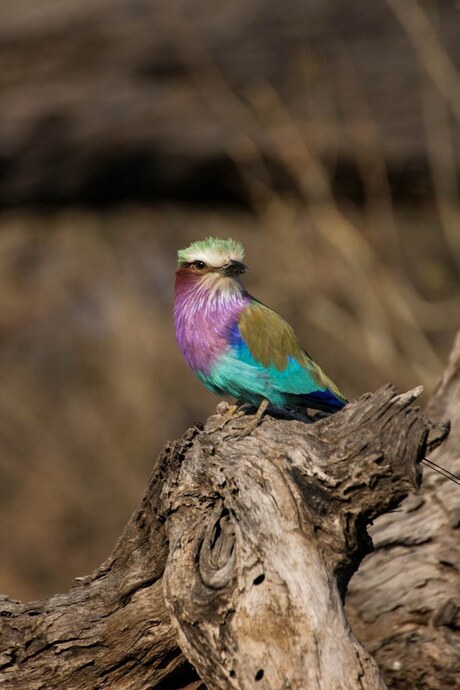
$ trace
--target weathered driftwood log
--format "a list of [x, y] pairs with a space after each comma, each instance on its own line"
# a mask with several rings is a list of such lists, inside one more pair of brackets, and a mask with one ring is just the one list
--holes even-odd
[[[460, 486], [429, 470], [424, 476], [423, 491], [405, 501], [400, 512], [380, 518], [372, 530], [375, 551], [366, 561], [353, 579], [347, 599], [347, 611], [355, 631], [375, 657], [390, 687], [399, 690], [446, 690], [460, 687]], [[427, 413], [435, 420], [450, 419], [452, 429], [448, 439], [430, 458], [460, 477], [460, 337], [459, 333], [444, 375], [427, 408]]]
[[444, 429], [431, 425], [418, 408], [411, 406], [415, 394], [398, 395], [389, 385], [373, 395], [366, 395], [333, 416], [313, 422], [268, 418], [248, 437], [237, 436], [246, 419], [236, 420], [219, 430], [220, 417], [211, 418], [203, 429], [194, 427], [177, 442], [167, 445], [157, 463], [143, 502], [131, 519], [108, 561], [91, 576], [77, 580], [69, 593], [25, 605], [3, 598], [0, 602], [0, 687], [5, 690], [152, 689], [196, 688], [201, 682], [182, 654], [186, 655], [209, 688], [373, 689], [385, 687], [376, 664], [351, 631], [341, 605], [349, 579], [372, 546], [365, 528], [378, 516], [395, 507], [420, 481], [420, 462], [428, 448], [441, 442]]

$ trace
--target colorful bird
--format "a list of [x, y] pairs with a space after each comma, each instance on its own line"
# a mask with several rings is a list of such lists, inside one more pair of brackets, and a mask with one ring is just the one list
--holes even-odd
[[248, 269], [243, 262], [244, 248], [240, 242], [210, 237], [193, 243], [188, 248], [178, 251], [178, 268], [176, 272], [174, 314], [176, 338], [180, 349], [187, 363], [207, 388], [218, 395], [232, 395], [239, 403], [231, 409], [230, 416], [244, 401], [258, 408], [256, 425], [269, 404], [282, 408], [313, 408], [328, 412], [340, 410], [347, 402], [337, 387], [302, 348], [292, 328], [285, 320], [246, 291], [239, 277]]

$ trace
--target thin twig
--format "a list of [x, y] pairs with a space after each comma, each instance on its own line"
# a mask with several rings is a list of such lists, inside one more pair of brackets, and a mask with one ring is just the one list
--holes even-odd
[[426, 458], [424, 458], [421, 462], [435, 471], [439, 474], [452, 481], [460, 486], [460, 477], [450, 472], [450, 471], [434, 462]]

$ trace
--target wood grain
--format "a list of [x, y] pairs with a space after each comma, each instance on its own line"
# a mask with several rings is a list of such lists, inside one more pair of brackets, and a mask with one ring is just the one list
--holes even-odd
[[317, 420], [284, 420], [268, 416], [250, 436], [240, 439], [241, 427], [248, 419], [238, 419], [219, 430], [220, 416], [210, 418], [204, 427], [189, 429], [180, 440], [167, 445], [160, 456], [141, 505], [133, 516], [109, 559], [92, 575], [76, 580], [70, 592], [25, 605], [3, 597], [0, 601], [0, 688], [7, 690], [101, 689], [133, 690], [200, 687], [199, 675], [209, 688], [318, 688], [338, 689], [386, 687], [373, 658], [353, 634], [344, 615], [342, 603], [349, 579], [372, 546], [366, 528], [376, 517], [393, 508], [421, 482], [420, 464], [430, 437], [441, 443], [444, 428], [433, 425], [412, 403], [415, 393], [400, 395], [388, 385], [373, 395], [367, 394], [335, 415]]

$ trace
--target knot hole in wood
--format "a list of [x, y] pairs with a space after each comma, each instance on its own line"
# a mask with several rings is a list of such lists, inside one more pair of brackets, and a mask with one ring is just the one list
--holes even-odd
[[220, 501], [213, 512], [213, 516], [209, 521], [199, 547], [198, 563], [200, 576], [204, 585], [212, 589], [222, 589], [229, 585], [236, 573], [236, 539], [234, 523], [228, 510]]

